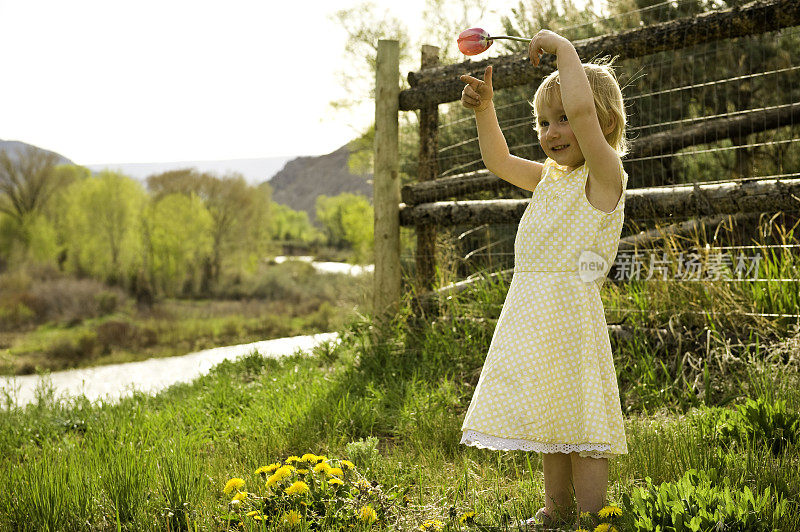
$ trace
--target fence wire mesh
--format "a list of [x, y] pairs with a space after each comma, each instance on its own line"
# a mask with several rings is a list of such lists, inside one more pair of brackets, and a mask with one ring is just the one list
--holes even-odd
[[[759, 28], [756, 35], [726, 39], [617, 61], [614, 68], [622, 86], [628, 119], [627, 136], [633, 144], [631, 153], [623, 161], [629, 176], [628, 189], [745, 181], [759, 179], [793, 179], [800, 175], [800, 129], [800, 63], [800, 26], [776, 30], [772, 19], [750, 21]], [[441, 284], [513, 268], [516, 223], [437, 227], [437, 263]], [[788, 212], [766, 212], [760, 220], [741, 221], [699, 235], [694, 244], [701, 251], [709, 242], [716, 254], [731, 252], [734, 247], [741, 253], [767, 255], [777, 250], [788, 266], [780, 273], [761, 271], [771, 282], [788, 283], [796, 290], [797, 239], [791, 229], [798, 220], [796, 209]], [[554, 24], [553, 29], [573, 40], [695, 16], [710, 10], [739, 6], [744, 2], [678, 0], [645, 5], [646, 1], [605, 3], [601, 8], [603, 16], [568, 24]], [[459, 101], [439, 105], [438, 148], [438, 178], [449, 177], [485, 170], [481, 157], [473, 112], [464, 108]], [[535, 132], [530, 101], [540, 80], [533, 83], [496, 90], [494, 98], [498, 120], [512, 155], [543, 162], [544, 158]], [[530, 198], [531, 193], [500, 180], [488, 189], [462, 195], [449, 200], [513, 198]], [[626, 218], [622, 238], [691, 219], [691, 216], [662, 218]], [[413, 278], [415, 259], [413, 229], [403, 229], [407, 252], [401, 257], [405, 274]], [[661, 152], [646, 154], [657, 135], [672, 138]], [[497, 40], [509, 53], [527, 50], [527, 44]], [[507, 32], [524, 34], [524, 22], [508, 21]], [[636, 250], [660, 254], [664, 249], [658, 245]], [[610, 279], [626, 252], [621, 245]], [[691, 251], [691, 240], [681, 236], [670, 243], [687, 244]], [[696, 132], [689, 141], [684, 134], [691, 129]], [[414, 168], [406, 168], [408, 175], [415, 175]]]

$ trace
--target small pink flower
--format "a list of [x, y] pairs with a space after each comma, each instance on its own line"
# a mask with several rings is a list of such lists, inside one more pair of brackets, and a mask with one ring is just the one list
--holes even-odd
[[490, 47], [493, 42], [490, 38], [488, 32], [480, 28], [473, 28], [463, 31], [458, 38], [458, 48], [463, 54], [469, 56], [476, 55], [485, 51]]

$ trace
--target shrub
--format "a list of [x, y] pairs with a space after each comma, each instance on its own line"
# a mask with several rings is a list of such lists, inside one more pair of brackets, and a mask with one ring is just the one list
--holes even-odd
[[764, 532], [772, 530], [771, 523], [784, 515], [787, 507], [786, 499], [777, 500], [772, 511], [772, 498], [769, 487], [761, 494], [754, 494], [746, 485], [741, 493], [732, 491], [728, 477], [720, 479], [715, 468], [707, 472], [691, 469], [677, 482], [668, 482], [655, 486], [649, 476], [645, 478], [647, 485], [643, 487], [635, 486], [631, 494], [623, 493], [622, 499], [630, 520], [630, 529], [639, 532], [658, 530], [715, 530]]
[[800, 413], [787, 411], [785, 400], [779, 400], [772, 403], [760, 397], [756, 400], [747, 397], [745, 404], [735, 405], [735, 409], [703, 407], [688, 420], [699, 429], [701, 437], [709, 444], [717, 442], [727, 451], [733, 447], [759, 444], [768, 446], [773, 454], [778, 455], [789, 445], [796, 445], [800, 439]]
[[67, 367], [85, 359], [90, 359], [94, 357], [97, 351], [98, 345], [96, 334], [89, 332], [83, 332], [75, 337], [64, 339], [56, 343], [46, 351], [46, 354], [57, 363], [55, 367]]
[[95, 330], [97, 337], [97, 341], [101, 348], [103, 353], [110, 353], [112, 346], [126, 347], [131, 346], [134, 342], [136, 326], [124, 321], [112, 320], [98, 325]]

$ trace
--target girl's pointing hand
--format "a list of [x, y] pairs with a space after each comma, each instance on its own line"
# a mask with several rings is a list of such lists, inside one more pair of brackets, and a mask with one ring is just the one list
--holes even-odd
[[482, 111], [488, 107], [491, 102], [493, 97], [492, 76], [492, 65], [486, 67], [483, 81], [468, 75], [462, 75], [459, 79], [466, 84], [462, 92], [461, 102], [464, 107], [478, 111]]
[[545, 53], [557, 54], [558, 47], [565, 42], [569, 44], [569, 41], [563, 37], [549, 30], [541, 29], [531, 40], [529, 46], [529, 56], [531, 61], [534, 66], [538, 66], [542, 54]]

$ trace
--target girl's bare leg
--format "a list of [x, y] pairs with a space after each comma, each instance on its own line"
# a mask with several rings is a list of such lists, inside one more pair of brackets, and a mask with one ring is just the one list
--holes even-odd
[[580, 457], [578, 452], [572, 452], [570, 456], [578, 516], [583, 512], [596, 513], [605, 506], [605, 498], [607, 493], [608, 475], [608, 458], [602, 458]]
[[560, 511], [560, 514], [566, 516], [566, 509], [571, 505], [573, 492], [571, 484], [572, 470], [572, 464], [570, 455], [556, 452], [557, 453], [542, 453], [543, 468], [545, 488], [545, 506], [547, 514], [555, 519]]

